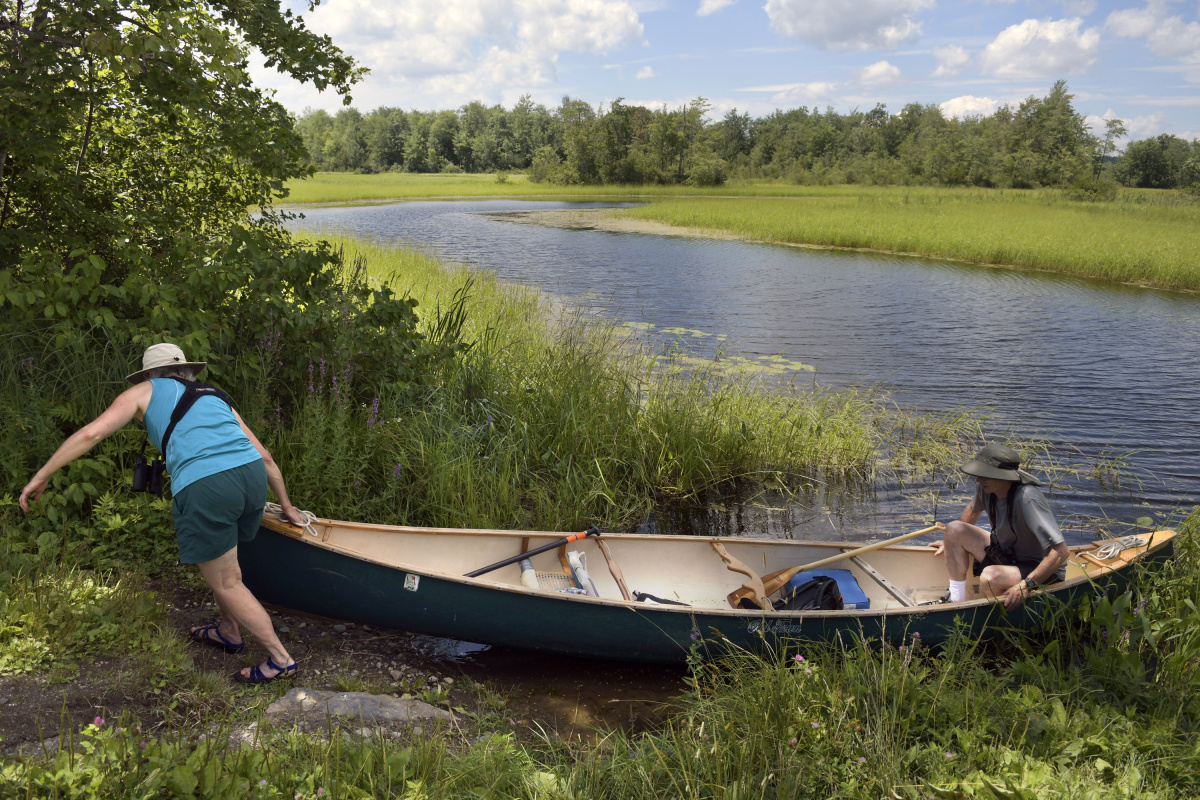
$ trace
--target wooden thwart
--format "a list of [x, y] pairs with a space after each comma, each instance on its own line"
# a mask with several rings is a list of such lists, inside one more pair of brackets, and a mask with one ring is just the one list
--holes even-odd
[[[798, 573], [811, 570], [870, 552], [914, 538], [918, 536], [945, 530], [943, 523], [936, 523], [930, 527], [847, 551], [812, 563], [775, 572], [762, 579], [765, 588], [761, 596], [763, 600], [783, 587]], [[739, 608], [741, 599], [751, 597], [751, 588], [745, 585], [728, 595], [727, 600], [732, 608]], [[763, 608], [770, 608], [769, 604]], [[757, 599], [751, 598], [757, 603]]]

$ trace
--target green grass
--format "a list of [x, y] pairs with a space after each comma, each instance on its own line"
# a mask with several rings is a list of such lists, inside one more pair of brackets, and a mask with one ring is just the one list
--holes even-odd
[[502, 185], [491, 175], [441, 175], [320, 173], [307, 180], [290, 182], [288, 203], [345, 203], [422, 198], [497, 197], [592, 200], [646, 200], [648, 206], [616, 212], [621, 216], [705, 232], [728, 234], [751, 240], [875, 250], [1041, 270], [1168, 289], [1200, 290], [1200, 201], [1177, 192], [1123, 189], [1112, 202], [1081, 202], [1058, 190], [1003, 190], [914, 187], [808, 186], [778, 183], [740, 183], [705, 189], [674, 186], [559, 186], [529, 183], [522, 175], [513, 175]]
[[286, 431], [272, 432], [272, 414], [265, 410], [259, 417], [304, 505], [323, 515], [415, 524], [561, 530], [592, 523], [615, 528], [631, 525], [664, 501], [699, 503], [713, 490], [801, 489], [819, 481], [869, 487], [897, 464], [909, 472], [945, 467], [963, 456], [978, 437], [982, 418], [971, 414], [915, 416], [892, 407], [883, 392], [815, 389], [807, 377], [790, 384], [728, 353], [706, 360], [656, 350], [618, 321], [591, 318], [562, 307], [534, 290], [503, 284], [492, 275], [446, 265], [417, 250], [334, 236], [330, 241], [364, 263], [369, 274], [417, 297], [427, 326], [465, 294], [463, 336], [474, 345], [425, 405], [394, 408], [382, 397], [377, 415], [387, 423], [365, 426], [369, 410], [346, 408], [325, 392], [306, 400], [304, 416]]
[[1200, 205], [1174, 194], [1141, 192], [1124, 194], [1118, 201], [1099, 203], [1072, 202], [1059, 192], [841, 187], [812, 191], [811, 196], [790, 198], [753, 198], [655, 199], [647, 206], [615, 212], [621, 216], [701, 231], [728, 233], [751, 240], [868, 249], [1051, 271], [1070, 275], [1173, 289], [1200, 290]]
[[286, 185], [289, 195], [282, 202], [286, 204], [340, 204], [360, 202], [434, 198], [501, 197], [540, 199], [616, 200], [654, 197], [701, 196], [808, 196], [836, 190], [780, 183], [731, 183], [716, 187], [700, 188], [676, 185], [663, 186], [653, 185], [561, 185], [531, 182], [522, 173], [510, 173], [502, 184], [494, 174], [421, 174], [399, 173], [363, 174], [332, 172], [319, 172], [310, 178], [290, 181]]

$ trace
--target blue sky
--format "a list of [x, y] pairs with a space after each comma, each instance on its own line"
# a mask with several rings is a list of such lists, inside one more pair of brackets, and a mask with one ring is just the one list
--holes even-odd
[[[937, 103], [949, 114], [984, 113], [1032, 95], [1044, 95], [1058, 78], [1067, 79], [1077, 107], [1095, 127], [1113, 116], [1124, 120], [1134, 140], [1167, 132], [1189, 139], [1200, 136], [1200, 0], [765, 0], [610, 0], [325, 0], [313, 11], [295, 4], [313, 30], [325, 34], [372, 71], [354, 91], [354, 106], [364, 111], [383, 105], [420, 110], [454, 108], [474, 99], [511, 106], [523, 93], [552, 106], [566, 94], [597, 105], [622, 96], [626, 103], [675, 107], [700, 95], [712, 102], [714, 118], [733, 108], [759, 116], [778, 108], [831, 106], [842, 113], [883, 103], [895, 114], [908, 102]], [[277, 99], [291, 110], [341, 108], [340, 99], [255, 66], [256, 83], [277, 90]]]

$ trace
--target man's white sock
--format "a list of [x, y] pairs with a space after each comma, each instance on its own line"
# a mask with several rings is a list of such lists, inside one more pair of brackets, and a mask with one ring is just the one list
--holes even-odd
[[949, 580], [949, 602], [961, 602], [966, 600], [966, 580], [959, 581]]

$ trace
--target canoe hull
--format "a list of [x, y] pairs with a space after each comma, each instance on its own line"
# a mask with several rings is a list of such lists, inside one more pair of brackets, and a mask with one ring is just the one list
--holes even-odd
[[[635, 604], [598, 603], [577, 596], [542, 593], [397, 568], [321, 547], [264, 526], [254, 541], [239, 544], [239, 559], [245, 584], [264, 603], [309, 614], [473, 642], [602, 659], [653, 662], [684, 662], [694, 648], [709, 658], [730, 647], [754, 651], [794, 647], [794, 641], [852, 642], [860, 636], [897, 645], [918, 633], [925, 644], [939, 644], [958, 626], [979, 637], [999, 623], [1019, 629], [1036, 627], [1051, 605], [1071, 603], [1096, 594], [1096, 584], [1083, 583], [1031, 601], [1008, 616], [999, 605], [987, 603], [869, 611], [760, 613]], [[1104, 575], [1106, 583], [1125, 586], [1127, 568]], [[1172, 549], [1168, 546], [1148, 555], [1144, 561], [1165, 559]]]

